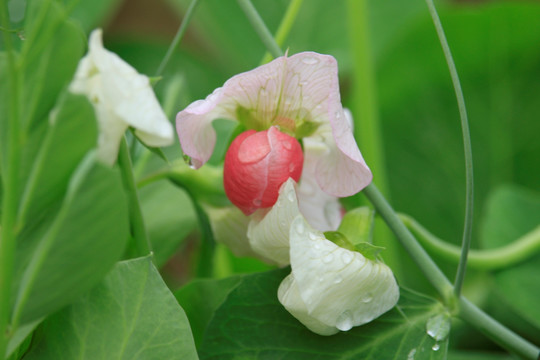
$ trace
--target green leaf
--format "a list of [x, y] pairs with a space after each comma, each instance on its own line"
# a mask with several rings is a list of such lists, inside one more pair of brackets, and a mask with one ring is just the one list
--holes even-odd
[[87, 33], [97, 27], [102, 26], [115, 14], [121, 4], [121, 0], [95, 0], [91, 1], [77, 1], [75, 6], [69, 15], [78, 21]]
[[180, 289], [174, 292], [176, 298], [187, 314], [193, 333], [195, 343], [199, 348], [207, 326], [215, 312], [225, 300], [228, 295], [242, 280], [242, 276], [235, 276], [217, 280], [201, 279], [197, 279], [191, 282]]
[[[492, 299], [493, 311], [505, 322], [525, 330], [537, 341], [540, 341], [540, 309], [537, 302], [540, 297], [540, 277], [533, 275], [540, 273], [540, 254], [516, 266], [495, 273], [495, 283], [493, 289], [496, 298]], [[540, 224], [540, 194], [529, 190], [514, 186], [504, 186], [494, 192], [488, 201], [486, 215], [482, 228], [482, 240], [485, 247], [490, 248], [502, 246], [514, 240], [535, 228]]]
[[[26, 162], [30, 163], [32, 167], [25, 179], [26, 185], [23, 197], [21, 214], [23, 222], [40, 220], [45, 216], [50, 215], [51, 209], [57, 202], [61, 201], [66, 190], [71, 175], [85, 154], [97, 144], [97, 126], [92, 107], [85, 97], [76, 95], [66, 92], [60, 99], [57, 105], [50, 113], [47, 132], [44, 140], [38, 150], [31, 150], [26, 152]], [[31, 146], [38, 139], [31, 138], [28, 145]]]
[[102, 283], [70, 306], [47, 319], [40, 328], [34, 344], [25, 359], [54, 360], [63, 359], [76, 360], [143, 359], [147, 360], [178, 359], [198, 359], [188, 322], [185, 314], [153, 265], [149, 257], [126, 261], [119, 262], [105, 278]]
[[15, 303], [14, 317], [19, 319], [21, 324], [27, 323], [51, 313], [68, 304], [97, 284], [112, 267], [122, 254], [129, 233], [126, 201], [119, 172], [96, 161], [93, 152], [84, 159], [71, 178], [66, 195], [58, 211], [52, 221], [35, 228], [25, 228], [18, 240], [15, 262], [16, 266], [14, 286]]
[[350, 331], [327, 337], [316, 335], [308, 330], [285, 310], [277, 300], [277, 288], [290, 269], [277, 270], [243, 277], [241, 282], [230, 293], [225, 301], [215, 313], [209, 324], [199, 353], [202, 359], [261, 359], [265, 358], [294, 359], [408, 359], [444, 359], [449, 339], [437, 342], [427, 334], [426, 325], [428, 320], [441, 312], [442, 306], [432, 299], [402, 289], [398, 309], [394, 309], [369, 324], [354, 328]]
[[68, 20], [68, 14], [65, 8], [56, 1], [39, 1], [33, 0], [28, 3], [28, 14], [25, 20], [25, 27], [27, 38], [23, 43], [21, 50], [21, 67], [25, 73], [22, 89], [22, 95], [26, 105], [22, 107], [22, 114], [23, 124], [28, 128], [46, 119], [46, 115], [55, 103], [60, 92], [71, 80], [76, 68], [85, 48], [85, 37], [80, 27], [74, 23]]
[[179, 247], [188, 234], [192, 232], [197, 226], [197, 219], [191, 201], [185, 192], [167, 181], [160, 181], [148, 185], [139, 190], [139, 194], [142, 211], [148, 235], [151, 242], [157, 266], [162, 266], [174, 253]]

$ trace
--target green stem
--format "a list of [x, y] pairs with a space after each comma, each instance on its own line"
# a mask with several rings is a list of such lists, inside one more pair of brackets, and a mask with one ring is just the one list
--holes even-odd
[[214, 273], [214, 260], [216, 244], [213, 234], [208, 216], [199, 203], [190, 191], [187, 191], [191, 199], [196, 212], [201, 232], [201, 239], [199, 251], [199, 260], [197, 264], [196, 275], [201, 278], [206, 278], [213, 277]]
[[458, 297], [454, 293], [450, 282], [412, 235], [373, 183], [364, 189], [364, 193], [375, 207], [379, 214], [385, 221], [412, 258], [420, 268], [426, 277], [440, 294], [448, 307], [452, 309], [457, 308], [458, 316], [482, 332], [498, 344], [510, 351], [527, 359], [537, 359], [540, 352], [540, 349], [520, 337], [486, 314], [462, 296]]
[[492, 318], [462, 296], [459, 301], [459, 311], [458, 316], [464, 321], [473, 326], [495, 342], [507, 350], [520, 356], [525, 359], [536, 360], [540, 358], [540, 349], [519, 336]]
[[182, 39], [185, 32], [195, 10], [200, 0], [192, 0], [189, 6], [178, 30], [171, 44], [170, 45], [166, 54], [159, 66], [157, 71], [154, 77], [158, 77], [162, 75], [163, 71], [167, 65], [174, 51], [177, 47]]
[[464, 280], [467, 262], [467, 258], [471, 240], [472, 231], [474, 200], [474, 188], [473, 165], [472, 151], [468, 120], [465, 102], [458, 74], [440, 19], [434, 5], [433, 0], [426, 0], [427, 5], [443, 50], [444, 55], [449, 69], [457, 100], [460, 115], [464, 150], [466, 174], [466, 200], [465, 217], [460, 260], [457, 271], [454, 287], [455, 294], [459, 297]]
[[251, 24], [265, 46], [272, 56], [275, 58], [282, 56], [283, 52], [274, 39], [272, 35], [264, 23], [264, 22], [250, 0], [236, 0], [246, 15]]
[[[9, 111], [6, 121], [9, 125], [3, 127], [8, 134], [3, 138], [7, 139], [7, 147], [5, 157], [1, 159], [2, 165], [2, 222], [0, 232], [0, 359], [4, 359], [10, 335], [9, 322], [11, 307], [11, 294], [14, 257], [16, 242], [16, 218], [18, 210], [20, 146], [19, 109], [19, 90], [18, 74], [11, 33], [3, 32], [4, 41], [7, 59], [7, 68], [6, 73], [9, 89], [6, 100]], [[4, 0], [0, 6], [0, 19], [4, 27], [8, 27], [9, 21], [6, 4]]]
[[[486, 271], [500, 269], [512, 266], [529, 258], [536, 254], [540, 251], [540, 226], [505, 246], [496, 249], [474, 250], [470, 250], [468, 257], [468, 267]], [[413, 234], [427, 249], [449, 261], [459, 263], [461, 252], [461, 248], [438, 238], [432, 234], [415, 220], [407, 215], [399, 214], [400, 218], [405, 225]]]
[[[347, 5], [349, 41], [353, 66], [353, 76], [350, 107], [354, 118], [354, 134], [359, 143], [363, 155], [374, 175], [374, 181], [387, 197], [389, 193], [387, 181], [385, 159], [383, 147], [383, 140], [376, 96], [376, 80], [372, 46], [370, 41], [368, 7], [368, 0], [348, 0]], [[374, 244], [387, 248], [383, 256], [385, 261], [393, 270], [397, 277], [401, 278], [403, 271], [401, 267], [401, 259], [396, 241], [384, 223], [376, 222]]]
[[[290, 0], [288, 7], [275, 35], [275, 42], [281, 49], [294, 23], [301, 6], [304, 0]], [[272, 60], [272, 56], [268, 51], [262, 59], [261, 64], [264, 64]]]
[[151, 253], [151, 245], [147, 236], [138, 195], [137, 188], [133, 175], [132, 164], [127, 143], [125, 137], [124, 137], [121, 142], [119, 151], [118, 164], [120, 168], [123, 181], [128, 197], [131, 232], [135, 241], [136, 256], [141, 257], [146, 256]]
[[374, 206], [380, 216], [384, 219], [388, 226], [394, 233], [403, 246], [422, 271], [426, 277], [443, 298], [445, 304], [451, 307], [455, 304], [455, 298], [452, 292], [452, 285], [442, 272], [416, 240], [409, 230], [408, 230], [387, 201], [378, 189], [373, 183], [364, 188], [363, 192], [368, 199]]

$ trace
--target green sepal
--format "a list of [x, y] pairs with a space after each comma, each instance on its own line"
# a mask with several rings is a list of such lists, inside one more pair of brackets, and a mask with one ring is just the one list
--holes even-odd
[[151, 86], [154, 87], [157, 83], [163, 79], [163, 77], [161, 76], [157, 76], [155, 77], [150, 77], [148, 78]]
[[353, 246], [357, 244], [367, 243], [371, 243], [371, 236], [375, 212], [371, 209], [367, 207], [360, 207], [349, 211], [345, 214], [337, 231], [343, 234]]
[[371, 243], [363, 242], [364, 243], [359, 243], [354, 245], [354, 250], [360, 253], [365, 257], [376, 262], [378, 254], [383, 250], [386, 248], [373, 245]]
[[342, 248], [344, 248], [351, 251], [356, 251], [355, 246], [349, 242], [349, 241], [346, 236], [341, 233], [337, 231], [326, 231], [328, 232], [324, 232], [326, 239], [332, 242], [338, 246]]

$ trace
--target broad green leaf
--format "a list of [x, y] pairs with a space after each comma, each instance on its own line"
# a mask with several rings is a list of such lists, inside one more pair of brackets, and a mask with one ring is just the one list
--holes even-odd
[[47, 319], [40, 327], [36, 340], [25, 359], [54, 360], [68, 359], [73, 360], [95, 360], [124, 359], [128, 360], [198, 359], [188, 321], [185, 314], [153, 265], [149, 257], [125, 261], [119, 262], [97, 287], [83, 296], [78, 301]]
[[482, 352], [461, 351], [459, 352], [454, 351], [450, 351], [448, 355], [448, 360], [511, 360], [516, 358], [506, 354]]
[[[514, 326], [518, 326], [522, 329], [527, 329], [529, 333], [536, 341], [540, 341], [540, 309], [537, 302], [540, 297], [540, 279], [537, 275], [540, 271], [540, 253], [532, 258], [513, 267], [501, 270], [495, 274], [494, 291], [496, 298], [492, 300], [492, 305], [498, 316], [503, 317], [504, 321]], [[487, 206], [486, 216], [483, 223], [482, 232], [483, 245], [488, 248], [498, 247], [509, 243], [540, 225], [540, 194], [532, 191], [514, 186], [508, 186], [500, 188], [492, 194]], [[537, 329], [528, 329], [532, 326]], [[521, 323], [524, 319], [526, 324]]]
[[437, 342], [427, 334], [426, 325], [429, 319], [439, 314], [442, 308], [435, 300], [402, 289], [398, 309], [394, 309], [369, 324], [354, 328], [350, 331], [327, 337], [316, 335], [308, 330], [285, 310], [277, 300], [277, 288], [290, 269], [282, 269], [273, 271], [246, 276], [230, 293], [225, 301], [215, 313], [209, 324], [199, 353], [202, 359], [379, 359], [444, 359], [449, 339]]
[[[27, 176], [23, 179], [26, 183], [22, 202], [24, 221], [34, 222], [50, 214], [52, 207], [61, 200], [65, 192], [71, 175], [85, 154], [97, 144], [97, 126], [93, 109], [88, 101], [82, 96], [65, 93], [59, 101], [57, 106], [52, 110], [49, 117], [47, 133], [38, 150], [27, 151], [26, 156], [27, 161], [32, 167]], [[32, 147], [37, 140], [33, 136], [27, 146]]]
[[46, 115], [55, 103], [58, 95], [63, 88], [70, 82], [80, 58], [82, 57], [85, 46], [85, 37], [80, 27], [69, 20], [67, 10], [57, 1], [43, 1], [31, 0], [28, 5], [28, 10], [25, 22], [26, 39], [23, 43], [21, 50], [21, 67], [24, 72], [24, 79], [22, 87], [22, 96], [25, 104], [22, 108], [22, 117], [24, 126], [29, 129], [37, 122], [45, 121]]
[[174, 292], [176, 298], [187, 314], [193, 333], [195, 344], [199, 347], [201, 343], [206, 329], [215, 312], [225, 300], [228, 295], [242, 280], [242, 276], [234, 276], [218, 280], [198, 279], [191, 282], [180, 289]]
[[179, 247], [188, 234], [192, 232], [197, 226], [197, 221], [191, 201], [185, 192], [167, 181], [160, 181], [148, 185], [140, 189], [139, 193], [142, 211], [148, 235], [152, 245], [152, 249], [154, 253], [156, 264], [161, 267], [174, 253]]
[[15, 296], [14, 316], [24, 324], [49, 314], [68, 304], [97, 284], [121, 256], [129, 233], [126, 201], [119, 172], [96, 161], [94, 153], [90, 153], [81, 163], [72, 175], [67, 192], [61, 205], [53, 220], [40, 227], [27, 229], [19, 236], [15, 262], [16, 266], [13, 292]]
[[43, 320], [43, 317], [32, 322], [26, 324], [18, 328], [9, 341], [7, 351], [7, 357], [13, 355], [13, 359], [19, 359], [26, 351], [29, 346], [32, 335], [34, 331]]

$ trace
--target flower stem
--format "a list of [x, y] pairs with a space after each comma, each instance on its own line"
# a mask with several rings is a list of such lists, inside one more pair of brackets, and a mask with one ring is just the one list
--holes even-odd
[[256, 9], [253, 5], [250, 0], [237, 0], [238, 4], [242, 9], [256, 32], [267, 49], [274, 58], [284, 55], [281, 49], [274, 39], [272, 35], [266, 26], [263, 20], [260, 16]]
[[470, 246], [472, 230], [474, 201], [474, 187], [472, 151], [468, 120], [465, 102], [458, 74], [443, 28], [434, 4], [432, 0], [426, 0], [427, 5], [435, 27], [450, 73], [456, 96], [460, 115], [464, 148], [466, 175], [466, 200], [465, 217], [460, 260], [458, 267], [454, 285], [454, 292], [459, 297], [465, 275], [467, 262], [467, 258]]
[[452, 285], [446, 277], [421, 246], [399, 218], [395, 212], [373, 182], [362, 191], [368, 199], [374, 206], [379, 215], [384, 219], [388, 226], [394, 233], [403, 246], [422, 271], [426, 277], [443, 298], [445, 304], [452, 305], [455, 301], [452, 292]]
[[465, 298], [454, 293], [450, 282], [412, 235], [374, 184], [371, 184], [362, 191], [375, 207], [379, 214], [385, 221], [412, 258], [420, 268], [426, 277], [440, 294], [447, 306], [451, 309], [457, 309], [458, 316], [506, 349], [527, 359], [537, 359], [540, 352], [539, 348], [520, 337], [502, 325], [471, 303]]
[[[508, 267], [514, 265], [531, 257], [540, 251], [540, 226], [505, 246], [496, 249], [476, 250], [470, 250], [468, 257], [468, 267], [486, 271], [491, 270], [496, 270]], [[452, 262], [459, 263], [461, 252], [460, 247], [456, 246], [438, 238], [432, 234], [426, 229], [412, 218], [406, 215], [399, 214], [400, 218], [405, 225], [422, 244], [429, 250]]]
[[139, 257], [146, 256], [151, 253], [151, 245], [147, 236], [139, 200], [137, 189], [133, 175], [132, 164], [127, 143], [125, 137], [121, 141], [118, 159], [118, 163], [120, 168], [123, 181], [128, 196], [129, 212], [131, 232], [133, 236], [135, 244], [135, 255]]
[[[283, 18], [279, 26], [275, 36], [275, 42], [281, 49], [293, 25], [303, 1], [304, 0], [291, 0]], [[261, 64], [264, 64], [272, 60], [272, 56], [268, 51], [262, 59]]]
[[[7, 140], [7, 148], [1, 149], [7, 152], [0, 159], [2, 170], [2, 222], [0, 232], [0, 359], [4, 359], [10, 335], [9, 320], [11, 309], [11, 294], [16, 236], [16, 218], [18, 210], [20, 147], [19, 106], [19, 86], [17, 66], [15, 59], [11, 33], [3, 32], [3, 36], [7, 61], [7, 68], [6, 72], [8, 87], [7, 98], [1, 101], [7, 101], [7, 107], [9, 111], [7, 118], [7, 126], [3, 125], [3, 130], [8, 132], [2, 137]], [[0, 19], [3, 27], [8, 27], [9, 23], [6, 1], [0, 5]]]
[[156, 72], [155, 77], [161, 76], [171, 57], [173, 53], [179, 44], [185, 32], [195, 10], [200, 0], [192, 0], [189, 6], [177, 32], [172, 42], [169, 47], [165, 56], [159, 66]]
[[462, 296], [459, 301], [459, 311], [458, 316], [464, 321], [473, 326], [495, 342], [507, 350], [525, 359], [536, 360], [540, 358], [540, 349], [519, 336], [492, 318]]

